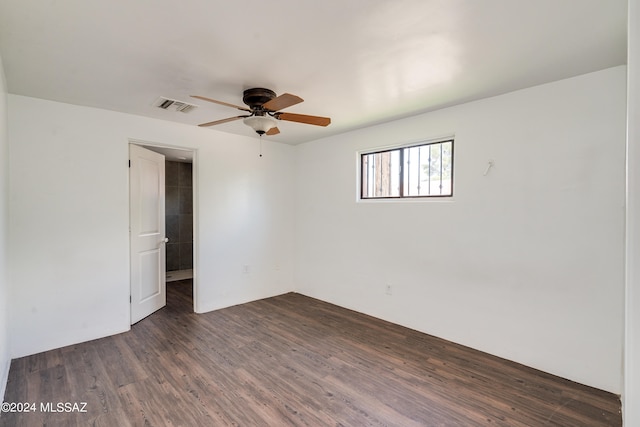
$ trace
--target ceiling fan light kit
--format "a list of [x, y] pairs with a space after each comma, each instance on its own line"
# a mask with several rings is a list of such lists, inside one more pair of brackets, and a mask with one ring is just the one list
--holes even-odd
[[195, 98], [251, 113], [248, 115], [242, 115], [200, 124], [201, 127], [216, 125], [242, 119], [245, 124], [250, 127], [259, 135], [274, 135], [280, 133], [277, 127], [277, 120], [282, 120], [314, 125], [319, 126], [327, 126], [331, 123], [331, 119], [327, 117], [323, 117], [289, 113], [285, 113], [278, 111], [299, 103], [303, 102], [303, 99], [295, 95], [286, 93], [279, 96], [272, 90], [263, 88], [252, 88], [244, 91], [243, 96], [243, 101], [249, 108], [244, 107], [205, 97], [196, 95], [191, 96]]
[[277, 127], [276, 119], [272, 117], [267, 115], [263, 116], [259, 116], [250, 116], [243, 119], [244, 124], [245, 124], [252, 128], [257, 134], [262, 135], [266, 133], [273, 128]]

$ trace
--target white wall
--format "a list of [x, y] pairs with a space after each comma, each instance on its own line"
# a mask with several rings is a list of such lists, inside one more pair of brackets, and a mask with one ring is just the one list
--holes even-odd
[[[296, 291], [403, 325], [615, 393], [621, 393], [622, 366], [624, 262], [625, 66], [606, 70], [344, 134], [298, 146], [297, 156]], [[412, 202], [356, 202], [357, 152], [391, 144], [399, 144], [455, 133], [455, 194], [453, 199]], [[484, 177], [488, 160], [494, 160], [496, 166]], [[385, 284], [392, 284], [394, 295], [385, 295]]]
[[[201, 312], [292, 291], [293, 219], [293, 147], [265, 142], [264, 158], [258, 158], [258, 138], [232, 136], [213, 130], [124, 114], [12, 95], [8, 96], [11, 188], [10, 186], [11, 342], [12, 356], [17, 357], [125, 331], [129, 328], [128, 153], [129, 139], [193, 148], [197, 149], [196, 174], [199, 196], [195, 202], [196, 234], [197, 311]], [[242, 274], [242, 265], [250, 265], [250, 274]]]
[[625, 385], [623, 397], [623, 406], [624, 424], [630, 426], [640, 426], [640, 220], [640, 60], [640, 0], [629, 0], [628, 52], [628, 88], [627, 143], [627, 250], [626, 255], [627, 265], [626, 292], [626, 329], [625, 352]]
[[7, 88], [2, 61], [0, 57], [0, 402], [4, 394], [11, 360], [9, 348], [9, 319], [8, 310], [9, 304], [8, 300], [9, 290], [8, 259], [9, 250], [8, 237], [9, 207], [9, 160], [7, 132]]

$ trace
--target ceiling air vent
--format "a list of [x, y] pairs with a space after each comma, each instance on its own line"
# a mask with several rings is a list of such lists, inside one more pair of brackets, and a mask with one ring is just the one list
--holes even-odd
[[163, 97], [159, 97], [157, 101], [153, 104], [157, 107], [165, 110], [172, 111], [176, 111], [184, 113], [187, 113], [198, 107], [196, 105], [181, 101], [167, 98]]

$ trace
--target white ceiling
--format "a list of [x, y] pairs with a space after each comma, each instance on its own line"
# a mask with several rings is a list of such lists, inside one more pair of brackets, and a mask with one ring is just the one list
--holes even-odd
[[[291, 145], [398, 118], [626, 63], [626, 0], [326, 0], [315, 2], [302, 0], [238, 1], [185, 0], [1, 0], [0, 5], [0, 49], [10, 93], [112, 110], [195, 125], [240, 114], [237, 110], [189, 98], [196, 94], [242, 106], [242, 90], [252, 87], [268, 87], [279, 94], [287, 92], [301, 96], [306, 101], [285, 111], [332, 117], [332, 124], [326, 128], [280, 121], [281, 134], [269, 138]], [[189, 114], [161, 110], [152, 106], [159, 95], [200, 105]], [[215, 126], [216, 131], [258, 136], [240, 121]]]

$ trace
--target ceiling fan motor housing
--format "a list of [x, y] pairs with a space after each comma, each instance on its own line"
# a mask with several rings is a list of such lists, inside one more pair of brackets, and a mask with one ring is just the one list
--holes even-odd
[[267, 102], [276, 97], [276, 93], [271, 90], [263, 88], [252, 88], [244, 91], [243, 98], [243, 102], [251, 108], [252, 110], [260, 107]]

